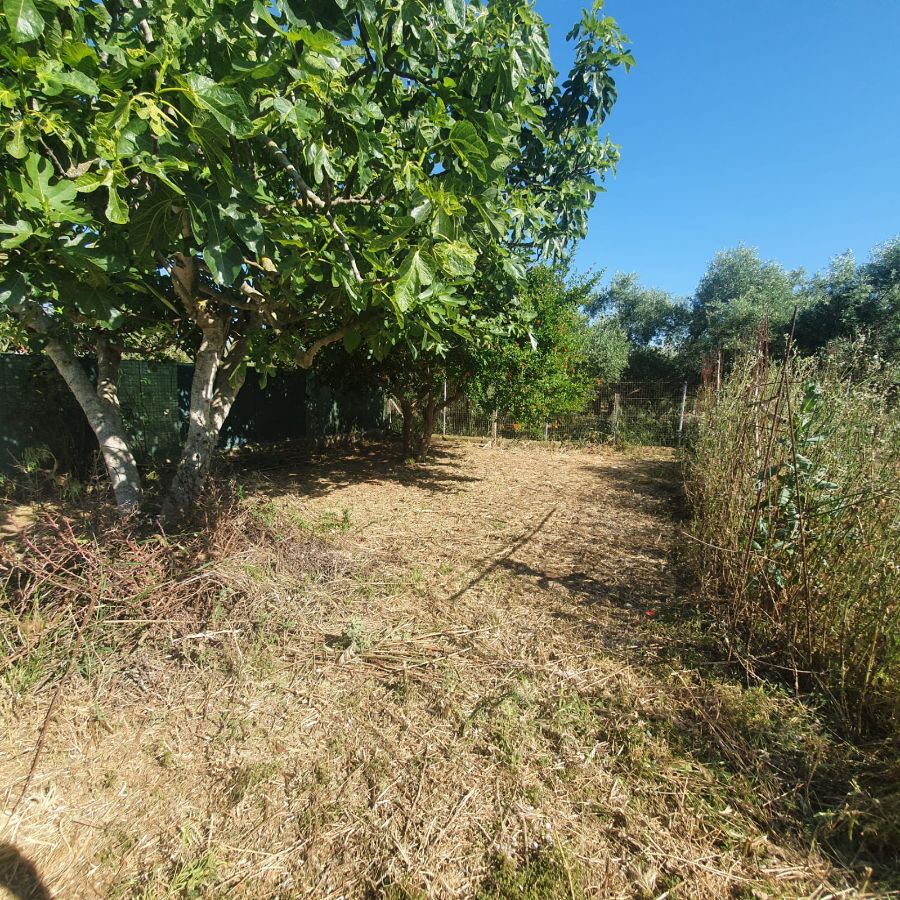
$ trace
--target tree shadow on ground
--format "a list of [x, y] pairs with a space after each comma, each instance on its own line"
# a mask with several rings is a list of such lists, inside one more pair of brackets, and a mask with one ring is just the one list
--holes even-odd
[[582, 466], [581, 470], [602, 479], [604, 486], [614, 487], [616, 501], [625, 509], [638, 509], [646, 511], [648, 501], [656, 507], [663, 503], [678, 517], [683, 516], [684, 509], [680, 462], [676, 459], [635, 458], [630, 460], [627, 466], [600, 461]]
[[[514, 576], [528, 580], [545, 590], [561, 592], [561, 601], [551, 612], [552, 617], [578, 628], [605, 651], [631, 651], [637, 641], [645, 649], [650, 649], [654, 641], [641, 625], [648, 612], [655, 616], [658, 606], [669, 599], [670, 591], [663, 586], [649, 582], [637, 588], [610, 576], [590, 575], [582, 570], [551, 574], [520, 560], [502, 559], [495, 566]], [[585, 613], [574, 613], [570, 605], [573, 599], [585, 609]]]
[[353, 485], [393, 483], [432, 492], [455, 492], [467, 484], [478, 482], [479, 478], [465, 474], [463, 460], [449, 448], [434, 447], [424, 463], [410, 463], [400, 457], [400, 444], [383, 439], [346, 447], [339, 453], [329, 450], [320, 452], [287, 446], [268, 450], [244, 451], [230, 459], [230, 474], [239, 481], [245, 479], [252, 484], [254, 492], [273, 497], [296, 494], [312, 498], [327, 495], [338, 489]]
[[[688, 516], [677, 461], [636, 459], [629, 464], [589, 463], [581, 469], [597, 477], [598, 491], [584, 494], [585, 506], [597, 508], [598, 501], [626, 512], [620, 528], [583, 519], [558, 533], [555, 543], [530, 556], [528, 542], [535, 533], [524, 532], [514, 551], [494, 560], [490, 565], [560, 598], [547, 612], [588, 643], [642, 672], [659, 700], [648, 716], [654, 730], [666, 737], [673, 755], [701, 764], [710, 777], [709, 791], [756, 821], [760, 828], [801, 851], [814, 845], [840, 867], [880, 879], [885, 889], [895, 888], [898, 877], [894, 829], [888, 813], [881, 830], [853, 838], [853, 795], [866, 770], [854, 746], [830, 731], [828, 723], [808, 700], [795, 697], [778, 679], [749, 678], [712, 634], [708, 610], [704, 615], [692, 598], [694, 587], [673, 560], [673, 525]], [[876, 785], [858, 815], [864, 826], [877, 811], [879, 790]]]
[[4, 888], [15, 900], [51, 900], [52, 895], [40, 876], [36, 867], [30, 860], [21, 853], [15, 845], [8, 843], [0, 842], [0, 888]]

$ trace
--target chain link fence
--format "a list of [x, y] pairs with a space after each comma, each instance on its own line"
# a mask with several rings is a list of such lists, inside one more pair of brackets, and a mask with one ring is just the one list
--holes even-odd
[[[435, 427], [436, 432], [451, 437], [523, 439], [591, 443], [615, 442], [652, 446], [679, 446], [684, 441], [696, 418], [697, 389], [684, 382], [624, 382], [599, 386], [595, 395], [581, 412], [553, 418], [538, 424], [518, 421], [501, 410], [495, 414], [465, 398], [453, 402], [439, 412]], [[399, 406], [391, 398], [386, 399], [385, 418], [391, 431], [399, 431], [403, 423]]]

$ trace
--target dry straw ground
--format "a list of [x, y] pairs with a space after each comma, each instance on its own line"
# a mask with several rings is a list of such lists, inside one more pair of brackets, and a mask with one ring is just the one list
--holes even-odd
[[236, 474], [242, 504], [269, 537], [258, 546], [221, 550], [202, 576], [216, 603], [202, 621], [147, 617], [142, 631], [116, 618], [99, 618], [65, 684], [32, 780], [14, 814], [52, 691], [52, 672], [27, 676], [22, 658], [4, 672], [0, 748], [0, 866], [12, 873], [18, 853], [32, 862], [49, 897], [567, 897], [790, 897], [875, 896], [864, 872], [842, 869], [799, 818], [806, 788], [802, 769], [815, 754], [818, 731], [795, 702], [774, 692], [742, 687], [692, 655], [691, 640], [666, 622], [679, 592], [671, 563], [678, 471], [668, 451], [628, 454], [441, 443], [427, 466], [405, 467], [374, 446], [307, 459], [281, 453], [258, 456]]

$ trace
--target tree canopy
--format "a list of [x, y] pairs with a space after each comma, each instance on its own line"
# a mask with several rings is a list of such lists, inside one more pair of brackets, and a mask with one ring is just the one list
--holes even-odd
[[803, 273], [786, 271], [779, 263], [761, 260], [756, 249], [742, 245], [716, 254], [699, 284], [695, 294], [691, 338], [698, 351], [717, 349], [732, 351], [740, 349], [754, 334], [764, 319], [768, 321], [769, 333], [776, 339], [785, 333], [798, 301], [797, 292]]
[[777, 262], [763, 261], [756, 250], [743, 245], [718, 253], [710, 263], [691, 299], [680, 299], [660, 289], [644, 287], [636, 274], [616, 273], [587, 306], [590, 313], [613, 317], [628, 334], [629, 352], [626, 378], [641, 380], [697, 376], [708, 357], [723, 350], [726, 357], [755, 340], [765, 320], [773, 350], [783, 351], [796, 309], [795, 346], [803, 354], [853, 347], [847, 361], [861, 353], [870, 359], [895, 360], [900, 352], [900, 237], [876, 246], [866, 261], [859, 264], [850, 252], [837, 256], [825, 270], [806, 277], [802, 271], [789, 271]]
[[[632, 63], [622, 34], [596, 3], [574, 27], [575, 65], [561, 85], [550, 59], [545, 24], [525, 0], [480, 3], [403, 0], [264, 4], [250, 0], [168, 0], [60, 5], [52, 0], [21, 0], [4, 6], [0, 86], [3, 154], [0, 303], [29, 327], [36, 347], [45, 348], [78, 397], [100, 441], [122, 507], [141, 501], [136, 469], [117, 415], [116, 368], [122, 352], [142, 347], [129, 337], [148, 327], [161, 328], [196, 359], [190, 427], [169, 500], [176, 511], [188, 505], [202, 485], [212, 448], [248, 366], [265, 373], [287, 360], [309, 367], [320, 348], [338, 342], [382, 356], [414, 334], [416, 350], [443, 353], [447, 334], [463, 333], [474, 276], [511, 298], [529, 260], [562, 255], [581, 234], [604, 172], [617, 160], [617, 150], [598, 130], [616, 99], [613, 72]], [[97, 353], [100, 379], [92, 384], [75, 356], [88, 348]]]
[[803, 309], [797, 324], [797, 336], [799, 347], [808, 352], [822, 349], [836, 341], [865, 339], [870, 353], [886, 358], [896, 358], [900, 352], [900, 238], [896, 238], [875, 248], [866, 262], [857, 264], [852, 254], [847, 253], [835, 258], [827, 270], [812, 277], [803, 289], [804, 299]]
[[502, 411], [527, 425], [541, 426], [550, 418], [580, 410], [595, 380], [597, 370], [604, 369], [607, 374], [620, 367], [619, 348], [591, 342], [592, 334], [583, 310], [596, 282], [593, 278], [570, 278], [561, 267], [539, 266], [530, 269], [521, 297], [521, 322], [528, 327], [514, 333], [515, 340], [504, 339], [503, 335], [494, 336], [479, 357], [479, 365], [469, 391], [483, 408]]
[[594, 327], [607, 335], [609, 343], [612, 328], [618, 333], [624, 334], [624, 361], [615, 378], [619, 377], [627, 367], [627, 378], [637, 380], [653, 380], [679, 377], [683, 374], [678, 355], [685, 341], [691, 320], [690, 301], [659, 289], [643, 285], [636, 273], [616, 273], [605, 286], [598, 289], [586, 308], [591, 315], [599, 316]]

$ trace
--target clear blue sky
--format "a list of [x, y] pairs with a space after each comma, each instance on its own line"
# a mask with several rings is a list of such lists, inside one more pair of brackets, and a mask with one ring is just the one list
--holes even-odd
[[[744, 243], [791, 268], [822, 269], [834, 255], [850, 248], [862, 259], [874, 245], [900, 234], [900, 0], [606, 0], [606, 13], [615, 17], [631, 41], [637, 64], [629, 75], [618, 77], [619, 99], [607, 126], [622, 155], [617, 174], [596, 201], [588, 236], [577, 252], [576, 267], [638, 272], [646, 284], [690, 295], [715, 251]], [[549, 23], [554, 62], [566, 72], [572, 58], [563, 38], [584, 5], [576, 0], [536, 0], [537, 9]]]

